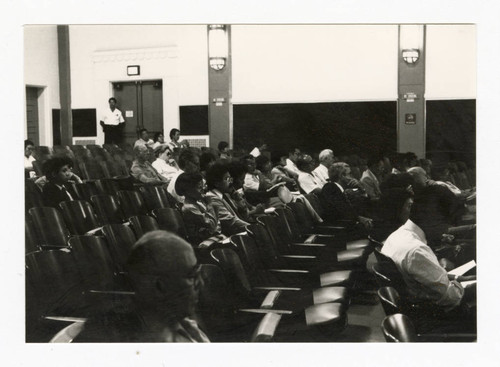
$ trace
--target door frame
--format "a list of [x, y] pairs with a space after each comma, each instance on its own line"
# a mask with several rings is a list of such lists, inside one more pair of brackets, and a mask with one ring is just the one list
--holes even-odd
[[52, 117], [52, 110], [50, 102], [50, 98], [49, 87], [45, 85], [29, 84], [25, 84], [24, 92], [24, 133], [25, 139], [28, 139], [27, 132], [27, 122], [26, 99], [26, 88], [36, 88], [38, 91], [37, 95], [38, 113], [39, 145], [49, 146], [53, 146]]

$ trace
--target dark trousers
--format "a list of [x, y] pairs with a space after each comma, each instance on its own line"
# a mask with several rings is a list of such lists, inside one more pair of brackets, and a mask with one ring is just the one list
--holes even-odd
[[122, 142], [122, 138], [123, 124], [118, 124], [120, 125], [104, 125], [105, 140], [105, 144], [119, 144]]

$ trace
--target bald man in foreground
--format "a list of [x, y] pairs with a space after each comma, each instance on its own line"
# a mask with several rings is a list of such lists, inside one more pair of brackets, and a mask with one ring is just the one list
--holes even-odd
[[134, 245], [128, 258], [127, 267], [132, 286], [135, 293], [132, 310], [124, 313], [112, 313], [90, 322], [79, 341], [98, 342], [209, 342], [208, 337], [199, 328], [195, 320], [191, 318], [195, 312], [201, 280], [199, 272], [200, 268], [191, 245], [176, 235], [166, 231], [153, 231], [145, 234]]

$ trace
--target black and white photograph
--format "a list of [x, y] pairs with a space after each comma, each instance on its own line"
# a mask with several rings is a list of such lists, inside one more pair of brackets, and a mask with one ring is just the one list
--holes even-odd
[[441, 363], [494, 365], [493, 350], [499, 344], [488, 329], [499, 322], [494, 267], [499, 255], [495, 237], [495, 191], [483, 184], [485, 176], [494, 183], [498, 172], [493, 151], [499, 135], [490, 126], [495, 124], [498, 93], [484, 86], [498, 85], [498, 35], [484, 36], [491, 20], [480, 22], [486, 7], [469, 16], [459, 1], [459, 17], [420, 11], [418, 18], [394, 15], [370, 18], [365, 8], [360, 17], [277, 17], [199, 16], [165, 17], [84, 18], [28, 15], [11, 27], [16, 43], [16, 93], [8, 102], [19, 111], [6, 119], [16, 119], [12, 153], [24, 138], [24, 179], [16, 184], [19, 194], [4, 209], [16, 229], [6, 242], [18, 248], [4, 251], [5, 270], [17, 277], [7, 290], [16, 294], [15, 315], [5, 329], [16, 329], [9, 342], [25, 354], [22, 359], [8, 358], [9, 365], [65, 365], [75, 358], [78, 365], [236, 365], [330, 365], [334, 363], [365, 365], [433, 365]]

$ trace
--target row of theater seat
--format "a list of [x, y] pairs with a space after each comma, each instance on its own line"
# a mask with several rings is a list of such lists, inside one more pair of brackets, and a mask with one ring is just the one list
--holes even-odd
[[[299, 202], [289, 208], [281, 209], [271, 216], [265, 216], [248, 228], [248, 235], [234, 235], [228, 240], [211, 239], [195, 246], [198, 259], [203, 264], [202, 273], [205, 282], [200, 303], [200, 312], [213, 341], [245, 341], [260, 321], [265, 323], [255, 330], [269, 330], [269, 322], [280, 319], [280, 340], [295, 341], [304, 340], [329, 340], [347, 325], [347, 310], [357, 282], [365, 272], [367, 259], [371, 246], [366, 240], [348, 243], [341, 227], [315, 227], [307, 217], [307, 211]], [[30, 208], [26, 227], [28, 252], [26, 256], [28, 296], [27, 318], [33, 339], [50, 314], [89, 318], [97, 309], [102, 313], [104, 305], [115, 310], [125, 307], [131, 299], [130, 288], [123, 276], [128, 252], [138, 237], [150, 230], [167, 229], [187, 239], [181, 214], [177, 209], [166, 206], [150, 210], [137, 191], [126, 192], [120, 191], [119, 202], [109, 206], [96, 216], [90, 203], [84, 201], [64, 202], [60, 205], [62, 214], [53, 208]], [[315, 229], [331, 235], [304, 236]], [[99, 196], [91, 196], [91, 201], [98, 209]], [[134, 197], [129, 206], [124, 204], [129, 196]], [[108, 204], [113, 201], [112, 196], [107, 196]], [[157, 187], [153, 190], [161, 192], [162, 188]]]

